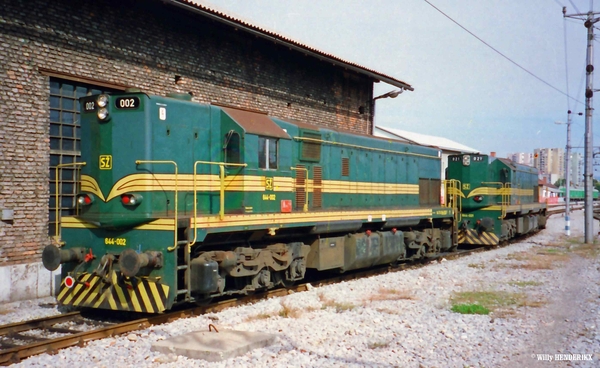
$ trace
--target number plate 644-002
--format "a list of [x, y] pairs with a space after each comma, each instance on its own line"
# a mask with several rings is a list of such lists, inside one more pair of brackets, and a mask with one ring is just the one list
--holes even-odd
[[115, 99], [115, 107], [118, 109], [137, 109], [140, 105], [140, 99], [137, 97], [120, 97]]

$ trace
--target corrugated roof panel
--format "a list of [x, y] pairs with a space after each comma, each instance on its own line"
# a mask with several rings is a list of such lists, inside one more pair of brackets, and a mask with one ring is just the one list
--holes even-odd
[[428, 135], [392, 128], [376, 126], [374, 135], [378, 135], [378, 129], [389, 134], [416, 144], [430, 146], [440, 148], [440, 149], [465, 153], [479, 153], [480, 151], [451, 140], [447, 138]]

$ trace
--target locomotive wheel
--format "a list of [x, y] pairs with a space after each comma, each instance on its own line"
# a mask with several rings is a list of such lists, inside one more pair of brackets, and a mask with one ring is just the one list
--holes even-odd
[[273, 275], [273, 283], [276, 285], [281, 285], [286, 288], [289, 288], [295, 284], [295, 281], [289, 280], [286, 279], [285, 271], [280, 271], [278, 272], [274, 272]]
[[214, 299], [205, 295], [194, 295], [194, 302], [196, 305], [201, 307], [209, 305], [212, 301]]

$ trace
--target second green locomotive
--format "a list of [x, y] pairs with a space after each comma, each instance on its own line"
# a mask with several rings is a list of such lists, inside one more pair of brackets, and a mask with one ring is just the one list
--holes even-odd
[[538, 170], [532, 167], [515, 163], [509, 160], [500, 158], [491, 158], [487, 155], [475, 154], [449, 156], [447, 175], [448, 180], [447, 193], [447, 199], [457, 209], [458, 239], [459, 244], [473, 244], [494, 245], [517, 236], [535, 231], [546, 226], [546, 205], [539, 202], [538, 179]]

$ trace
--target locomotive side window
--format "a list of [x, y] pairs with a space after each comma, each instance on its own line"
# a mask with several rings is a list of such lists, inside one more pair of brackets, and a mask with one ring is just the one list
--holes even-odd
[[227, 134], [225, 138], [225, 142], [224, 146], [225, 152], [225, 162], [230, 163], [241, 163], [240, 156], [240, 136], [236, 131], [230, 130]]
[[259, 137], [259, 143], [258, 156], [259, 168], [266, 169], [277, 169], [278, 157], [277, 144], [277, 140], [273, 138]]

